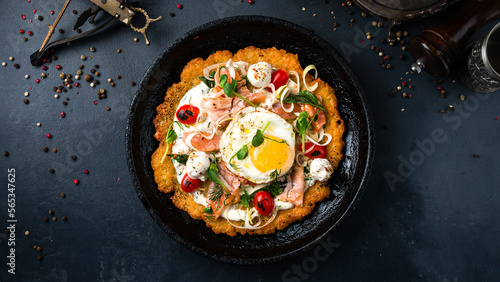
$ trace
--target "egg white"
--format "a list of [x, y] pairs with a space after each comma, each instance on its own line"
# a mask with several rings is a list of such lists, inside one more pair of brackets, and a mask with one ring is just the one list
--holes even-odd
[[[232, 157], [245, 145], [251, 142], [258, 129], [262, 130], [269, 121], [270, 123], [263, 135], [269, 135], [284, 140], [291, 149], [293, 160], [295, 157], [295, 134], [293, 126], [276, 114], [259, 107], [247, 107], [239, 112], [231, 122], [222, 136], [220, 145], [222, 157], [227, 166], [234, 174], [247, 179], [255, 183], [267, 183], [273, 180], [271, 176], [272, 170], [263, 173], [253, 166], [250, 156], [238, 161], [238, 157]], [[293, 161], [290, 167], [282, 169], [280, 175], [286, 174], [293, 165]], [[230, 165], [230, 159], [231, 161], [233, 165]]]

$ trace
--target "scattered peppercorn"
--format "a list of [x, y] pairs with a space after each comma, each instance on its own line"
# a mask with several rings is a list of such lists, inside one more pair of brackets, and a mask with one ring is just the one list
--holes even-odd
[[133, 81], [129, 84], [131, 84], [131, 86], [135, 86], [137, 84]]
[[95, 47], [90, 47], [90, 51], [93, 52], [95, 52], [96, 48], [95, 50]]
[[23, 101], [25, 104], [29, 104], [29, 100], [28, 99], [24, 99]]
[[63, 29], [62, 28], [58, 30], [60, 32], [58, 33], [64, 34], [65, 33]]
[[175, 17], [175, 13], [171, 12], [170, 15], [170, 17]]
[[99, 67], [100, 66], [96, 64], [95, 66], [94, 64], [94, 68], [98, 69]]
[[46, 223], [47, 222], [49, 221], [48, 217], [44, 217], [43, 219]]
[[77, 11], [76, 10], [72, 10], [72, 11], [73, 14], [77, 14]]
[[85, 174], [89, 174], [89, 172], [86, 168], [84, 171]]
[[109, 111], [112, 109], [110, 107], [106, 107], [106, 110]]
[[48, 152], [49, 148], [48, 150], [48, 147], [45, 146], [42, 148], [44, 152]]
[[117, 53], [121, 53], [122, 50], [121, 49], [117, 49]]
[[121, 79], [121, 76], [119, 75], [116, 76], [117, 79]]
[[62, 216], [62, 219], [63, 221], [67, 221], [67, 217], [66, 216]]
[[77, 185], [79, 184], [79, 180], [78, 179], [74, 179], [73, 182], [76, 186]]
[[41, 21], [43, 20], [43, 17], [42, 16], [38, 16], [38, 20]]
[[81, 55], [80, 59], [81, 57], [81, 60], [85, 61], [87, 58], [85, 55]]
[[57, 218], [56, 217], [52, 217], [52, 221], [55, 221], [53, 222], [57, 221]]
[[57, 148], [53, 148], [52, 150], [53, 152], [57, 152], [58, 151]]
[[71, 158], [71, 159], [76, 161], [77, 160], [77, 156], [76, 155], [72, 155]]
[[54, 215], [54, 211], [50, 209], [49, 208], [49, 213], [50, 215]]
[[78, 29], [75, 30], [76, 32], [80, 34], [82, 31], [82, 30], [78, 28]]
[[19, 69], [20, 67], [20, 65], [16, 63], [13, 65], [14, 68]]
[[[180, 9], [184, 8], [183, 7], [183, 5], [179, 4], [177, 4], [177, 8]], [[250, 4], [250, 1], [249, 2]]]
[[476, 154], [472, 157], [477, 158], [479, 158], [479, 156], [480, 155]]
[[49, 168], [49, 172], [51, 173], [55, 173], [55, 172], [54, 168]]
[[63, 199], [64, 198], [66, 197], [65, 193], [60, 193], [60, 195]]
[[6, 158], [7, 157], [9, 156], [9, 152], [8, 151], [4, 151], [3, 154]]

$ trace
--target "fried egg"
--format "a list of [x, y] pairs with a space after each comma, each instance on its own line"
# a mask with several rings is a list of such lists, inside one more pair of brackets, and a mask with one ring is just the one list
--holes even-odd
[[[280, 176], [287, 173], [293, 165], [295, 157], [295, 134], [293, 130], [293, 126], [276, 114], [261, 108], [247, 107], [238, 113], [228, 126], [226, 130], [222, 136], [220, 145], [222, 157], [227, 166], [234, 174], [247, 179], [255, 183], [267, 183], [274, 180], [274, 172], [278, 171]], [[260, 128], [261, 132], [265, 128], [263, 135], [265, 140], [257, 147], [252, 146], [252, 140]], [[246, 145], [248, 149], [243, 160], [238, 158], [237, 153]]]

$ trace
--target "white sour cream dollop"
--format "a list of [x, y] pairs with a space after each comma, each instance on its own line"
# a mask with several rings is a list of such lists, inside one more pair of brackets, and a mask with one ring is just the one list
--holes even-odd
[[186, 164], [186, 167], [188, 176], [194, 179], [199, 179], [202, 181], [206, 181], [207, 179], [206, 173], [210, 165], [210, 160], [209, 155], [204, 152], [194, 152], [190, 154]]
[[260, 62], [250, 66], [248, 70], [247, 76], [250, 83], [251, 84], [256, 87], [262, 87], [270, 83], [271, 79], [271, 76], [272, 68], [270, 64], [266, 62]]
[[312, 161], [310, 167], [310, 175], [314, 180], [321, 181], [325, 181], [329, 179], [333, 171], [333, 168], [331, 164], [327, 159], [321, 158], [317, 158]]

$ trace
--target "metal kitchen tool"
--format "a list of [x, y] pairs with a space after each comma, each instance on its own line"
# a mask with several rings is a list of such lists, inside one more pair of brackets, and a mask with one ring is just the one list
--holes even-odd
[[[95, 34], [104, 29], [117, 20], [131, 27], [135, 31], [141, 33], [144, 37], [147, 45], [150, 44], [146, 34], [147, 29], [151, 23], [162, 19], [161, 16], [155, 19], [150, 18], [147, 12], [143, 9], [136, 6], [136, 3], [126, 4], [124, 0], [89, 0], [98, 7], [91, 7], [80, 14], [73, 28], [74, 31], [81, 26], [87, 21], [93, 23], [97, 13], [103, 10], [113, 16], [113, 17], [99, 26], [80, 34], [48, 44], [48, 42], [53, 34], [57, 25], [68, 6], [71, 0], [66, 0], [66, 1], [53, 25], [48, 24], [49, 30], [47, 35], [39, 50], [30, 56], [31, 64], [35, 66], [42, 64], [42, 58], [46, 50], [58, 45], [66, 43]], [[146, 17], [146, 22], [144, 26], [140, 28], [135, 27], [132, 23], [132, 19], [136, 14], [136, 12], [142, 13]]]
[[387, 37], [389, 42], [394, 42], [396, 38], [395, 34], [402, 22], [419, 20], [433, 15], [462, 0], [417, 0], [419, 1], [411, 0], [353, 0], [353, 2], [371, 14], [390, 20]]
[[479, 40], [472, 43], [466, 48], [465, 55], [462, 61], [459, 60], [458, 73], [463, 83], [471, 89], [478, 92], [484, 93], [488, 93], [496, 91], [500, 89], [500, 22], [481, 40]]
[[450, 71], [451, 66], [460, 56], [470, 37], [479, 29], [485, 25], [495, 20], [500, 19], [500, 0], [466, 0], [458, 12], [449, 19], [444, 22], [429, 28], [421, 35], [412, 37], [409, 43], [409, 50], [416, 63], [412, 65], [412, 71], [418, 73], [424, 69], [431, 74], [439, 77], [446, 76]]

